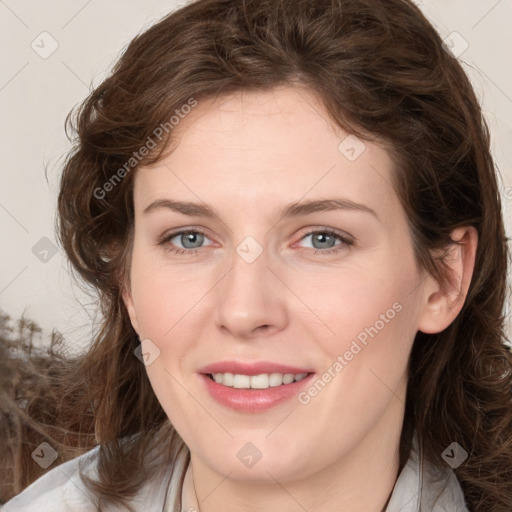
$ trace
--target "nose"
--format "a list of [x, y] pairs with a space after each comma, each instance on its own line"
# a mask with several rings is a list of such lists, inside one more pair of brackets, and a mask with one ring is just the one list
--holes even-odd
[[276, 276], [274, 271], [269, 268], [267, 255], [265, 251], [256, 259], [250, 263], [236, 253], [233, 255], [231, 268], [219, 284], [217, 291], [216, 322], [219, 329], [238, 339], [248, 340], [263, 336], [270, 336], [286, 328], [288, 321], [286, 302], [286, 289]]

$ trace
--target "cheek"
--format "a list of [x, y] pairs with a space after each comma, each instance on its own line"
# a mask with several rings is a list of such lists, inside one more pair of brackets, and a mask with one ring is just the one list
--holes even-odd
[[[334, 386], [343, 397], [339, 405], [354, 411], [374, 411], [387, 401], [392, 390], [396, 389], [406, 372], [409, 353], [415, 336], [414, 313], [412, 304], [399, 294], [390, 293], [366, 299], [364, 303], [356, 304], [352, 301], [347, 302], [334, 325], [335, 335], [324, 338], [323, 347], [325, 356], [322, 380], [335, 381]], [[358, 414], [360, 418], [365, 414]]]
[[353, 300], [347, 302], [345, 311], [336, 325], [338, 334], [335, 339], [329, 342], [328, 349], [333, 361], [340, 362], [338, 382], [340, 393], [346, 393], [343, 403], [349, 410], [358, 411], [357, 415], [362, 418], [366, 417], [364, 411], [372, 411], [376, 414], [386, 406], [390, 399], [400, 396], [400, 389], [406, 381], [408, 360], [417, 329], [417, 320], [419, 311], [417, 298], [410, 288], [399, 280], [394, 281], [390, 279], [387, 285], [366, 293], [360, 298], [354, 289]]
[[319, 318], [323, 318], [330, 331], [317, 331], [316, 338], [326, 356], [324, 363], [325, 380], [329, 380], [344, 398], [336, 402], [355, 411], [378, 409], [399, 385], [406, 373], [409, 354], [415, 337], [419, 311], [419, 295], [414, 293], [415, 285], [420, 279], [413, 258], [405, 258], [398, 260], [391, 258], [382, 259], [378, 265], [346, 273], [335, 283], [320, 282], [322, 293], [315, 291], [311, 299]]
[[178, 328], [182, 330], [195, 315], [198, 301], [208, 292], [208, 277], [205, 271], [191, 273], [184, 265], [168, 265], [161, 263], [162, 257], [151, 253], [144, 254], [134, 250], [131, 279], [133, 300], [141, 335], [152, 340], [157, 344], [161, 344], [172, 337]]
[[[353, 443], [369, 430], [391, 409], [398, 416], [405, 402], [408, 358], [415, 334], [414, 319], [414, 304], [405, 296], [390, 290], [389, 294], [367, 297], [366, 302], [355, 307], [349, 300], [345, 304], [346, 309], [335, 324], [336, 336], [325, 337], [320, 344], [326, 354], [323, 367], [317, 381], [298, 398], [304, 406], [304, 421], [314, 417], [318, 435], [336, 441], [342, 450], [349, 448], [344, 443]], [[332, 457], [326, 446], [321, 455], [327, 458]]]
[[380, 346], [390, 342], [396, 343], [398, 349], [402, 339], [406, 342], [415, 334], [414, 326], [417, 297], [412, 292], [420, 279], [413, 257], [408, 255], [399, 259], [391, 251], [379, 258], [374, 257], [348, 265], [342, 268], [323, 270], [313, 276], [299, 275], [293, 280], [294, 290], [299, 297], [303, 297], [314, 325], [317, 340], [321, 335], [329, 354], [336, 355], [350, 349], [351, 344], [355, 339], [364, 348], [372, 339], [381, 340]]

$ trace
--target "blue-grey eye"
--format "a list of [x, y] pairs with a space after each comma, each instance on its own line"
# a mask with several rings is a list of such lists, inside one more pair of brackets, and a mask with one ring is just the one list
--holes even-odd
[[177, 246], [178, 248], [181, 245], [178, 245], [172, 240], [178, 239], [180, 244], [182, 243], [181, 248], [188, 249], [195, 249], [201, 247], [205, 239], [205, 235], [196, 231], [191, 231], [187, 232], [183, 232], [176, 235], [168, 241]]
[[326, 231], [317, 231], [308, 234], [304, 236], [302, 240], [309, 238], [311, 239], [311, 248], [316, 249], [328, 249], [332, 248], [337, 245], [339, 245], [344, 241], [340, 235]]

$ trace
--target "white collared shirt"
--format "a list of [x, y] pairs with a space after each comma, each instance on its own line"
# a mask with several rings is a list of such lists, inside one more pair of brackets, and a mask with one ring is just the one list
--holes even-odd
[[[449, 466], [437, 467], [425, 459], [421, 465], [417, 436], [414, 432], [410, 455], [395, 484], [386, 512], [469, 512], [464, 500], [464, 495], [454, 472]], [[1, 512], [97, 512], [96, 499], [86, 488], [79, 476], [79, 466], [82, 466], [85, 474], [94, 476], [98, 446], [85, 454], [56, 467], [40, 478], [11, 500], [1, 508]], [[171, 473], [169, 468], [143, 486], [135, 498], [129, 502], [136, 512], [192, 512], [199, 509], [193, 488], [191, 467], [187, 462], [186, 452], [182, 450], [176, 459], [175, 470]], [[120, 512], [125, 509], [112, 506], [103, 509], [107, 512]], [[185, 474], [182, 489], [180, 483], [183, 470]]]

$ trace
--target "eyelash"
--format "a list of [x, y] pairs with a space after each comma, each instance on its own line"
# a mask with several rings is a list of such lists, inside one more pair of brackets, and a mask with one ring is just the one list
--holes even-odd
[[[303, 235], [299, 241], [301, 241], [308, 236], [315, 234], [323, 234], [328, 235], [340, 240], [340, 244], [333, 246], [336, 248], [324, 249], [314, 249], [314, 255], [320, 254], [325, 255], [337, 253], [353, 245], [355, 243], [347, 236], [340, 235], [340, 233], [330, 229], [319, 229], [315, 230], [311, 230], [307, 233]], [[186, 229], [174, 232], [168, 235], [165, 235], [158, 245], [167, 245], [170, 240], [179, 235], [183, 234], [198, 233], [207, 236], [205, 232], [198, 228]], [[201, 248], [195, 249], [185, 249], [173, 247], [165, 247], [165, 250], [177, 255], [193, 256], [198, 253]]]

